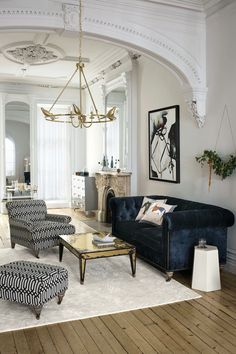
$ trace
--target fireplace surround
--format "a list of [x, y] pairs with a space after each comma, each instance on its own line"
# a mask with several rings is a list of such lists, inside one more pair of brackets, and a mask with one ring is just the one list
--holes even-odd
[[97, 220], [101, 222], [110, 222], [109, 203], [109, 199], [114, 196], [116, 197], [129, 196], [130, 194], [130, 188], [131, 172], [122, 172], [104, 171], [100, 171], [95, 173], [95, 179], [96, 185], [98, 192], [98, 205]]

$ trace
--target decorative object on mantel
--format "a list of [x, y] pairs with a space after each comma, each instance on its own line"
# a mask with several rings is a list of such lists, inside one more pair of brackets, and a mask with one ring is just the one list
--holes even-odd
[[119, 159], [114, 159], [112, 155], [111, 158], [110, 165], [108, 159], [106, 155], [104, 155], [102, 161], [99, 161], [98, 164], [103, 167], [100, 169], [103, 171], [117, 171], [119, 163]]
[[212, 169], [216, 175], [220, 176], [222, 180], [231, 175], [236, 168], [236, 153], [234, 155], [232, 154], [227, 158], [229, 159], [224, 160], [216, 153], [216, 149], [219, 138], [223, 120], [225, 115], [226, 114], [229, 124], [232, 139], [234, 146], [234, 150], [236, 151], [236, 147], [233, 135], [232, 127], [230, 121], [227, 105], [225, 105], [224, 108], [220, 126], [214, 150], [204, 150], [203, 154], [200, 156], [195, 157], [196, 161], [200, 163], [203, 166], [206, 161], [208, 163], [209, 169], [208, 188], [210, 192], [212, 173]]
[[[73, 127], [78, 128], [78, 127], [83, 128], [81, 127], [89, 128], [92, 124], [97, 123], [106, 123], [111, 122], [116, 119], [115, 115], [116, 107], [112, 107], [107, 113], [103, 114], [99, 113], [84, 73], [84, 64], [82, 56], [82, 38], [83, 34], [82, 29], [82, 0], [80, 0], [79, 3], [79, 56], [78, 63], [76, 63], [76, 68], [72, 74], [68, 81], [59, 94], [48, 111], [42, 107], [41, 108], [46, 120], [53, 122], [66, 123], [71, 123]], [[68, 86], [71, 81], [74, 77], [77, 72], [79, 73], [79, 81], [80, 103], [80, 107], [73, 103], [70, 113], [53, 113], [51, 112], [53, 108], [56, 104], [61, 96]], [[95, 112], [91, 111], [88, 115], [83, 111], [82, 98], [82, 89], [87, 88], [92, 104], [93, 108]], [[82, 78], [86, 84], [84, 85], [82, 83]]]

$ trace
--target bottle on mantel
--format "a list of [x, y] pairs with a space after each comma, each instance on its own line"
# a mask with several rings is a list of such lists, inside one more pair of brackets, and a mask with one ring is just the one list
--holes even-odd
[[102, 166], [105, 167], [106, 167], [106, 158], [104, 154], [103, 159], [103, 161]]
[[110, 167], [113, 168], [114, 166], [113, 156], [111, 156], [111, 160]]

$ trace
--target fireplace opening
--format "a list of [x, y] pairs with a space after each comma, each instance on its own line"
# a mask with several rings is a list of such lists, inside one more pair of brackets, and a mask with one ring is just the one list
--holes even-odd
[[111, 223], [112, 221], [112, 214], [111, 209], [109, 205], [110, 199], [115, 196], [114, 190], [111, 188], [107, 190], [106, 201], [105, 206], [106, 204], [105, 215], [105, 220], [106, 218], [105, 222], [107, 223]]

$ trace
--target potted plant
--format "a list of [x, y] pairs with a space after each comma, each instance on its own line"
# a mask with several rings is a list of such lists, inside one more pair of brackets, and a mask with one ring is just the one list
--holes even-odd
[[236, 167], [236, 156], [234, 155], [230, 155], [228, 159], [224, 162], [221, 157], [215, 152], [217, 151], [209, 150], [204, 150], [203, 154], [201, 156], [195, 157], [197, 162], [198, 162], [203, 166], [205, 162], [208, 164], [209, 168], [209, 180], [208, 185], [210, 190], [212, 171], [213, 170], [216, 175], [220, 176], [222, 180], [231, 175]]

